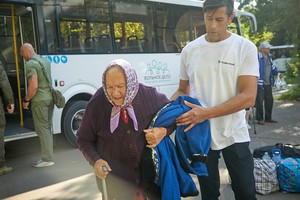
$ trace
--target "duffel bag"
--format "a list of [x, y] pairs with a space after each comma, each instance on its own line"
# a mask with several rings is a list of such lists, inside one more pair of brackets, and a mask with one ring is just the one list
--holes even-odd
[[263, 160], [259, 158], [254, 158], [254, 172], [255, 182], [256, 192], [264, 195], [269, 194], [273, 192], [279, 191], [279, 187], [278, 182], [276, 171], [276, 167], [275, 163], [271, 160]]
[[298, 158], [285, 158], [284, 160], [283, 158], [277, 168], [277, 175], [279, 183], [280, 190], [287, 192], [291, 192], [295, 193], [300, 192], [300, 159]]

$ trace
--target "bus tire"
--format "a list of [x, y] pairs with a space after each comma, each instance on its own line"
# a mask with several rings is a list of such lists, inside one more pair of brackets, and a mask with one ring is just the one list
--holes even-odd
[[72, 146], [77, 147], [77, 143], [76, 141], [77, 139], [76, 134], [81, 122], [83, 114], [84, 113], [87, 102], [88, 101], [73, 101], [69, 103], [64, 110], [64, 113], [62, 119], [62, 126], [63, 132], [67, 140]]

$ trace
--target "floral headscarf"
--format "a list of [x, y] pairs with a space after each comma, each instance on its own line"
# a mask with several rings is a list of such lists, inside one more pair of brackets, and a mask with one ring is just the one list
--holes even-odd
[[[102, 83], [104, 91], [106, 96], [109, 101], [113, 106], [111, 114], [110, 125], [110, 130], [112, 134], [117, 127], [118, 127], [120, 116], [121, 109], [126, 109], [130, 118], [133, 120], [135, 130], [137, 131], [138, 129], [138, 125], [134, 110], [132, 104], [132, 102], [138, 92], [139, 86], [136, 73], [134, 69], [132, 68], [131, 64], [126, 61], [122, 59], [116, 59], [111, 62], [107, 67], [102, 77]], [[124, 71], [126, 79], [126, 84], [127, 88], [126, 92], [126, 96], [124, 100], [123, 104], [121, 107], [114, 104], [107, 93], [106, 84], [106, 74], [108, 70], [116, 65], [121, 67]]]

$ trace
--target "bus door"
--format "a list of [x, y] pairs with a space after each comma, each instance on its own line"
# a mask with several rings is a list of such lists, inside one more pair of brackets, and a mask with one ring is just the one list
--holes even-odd
[[[10, 4], [6, 4], [0, 3], [0, 61], [7, 74], [8, 78], [13, 90], [15, 102], [15, 112], [12, 114], [6, 114], [6, 119], [7, 123], [4, 135], [5, 135], [5, 141], [15, 140], [15, 139], [30, 135], [34, 135], [32, 119], [30, 120], [31, 115], [29, 112], [22, 109], [22, 100], [26, 93], [26, 79], [23, 59], [20, 55], [19, 49], [24, 42], [28, 42], [35, 46], [35, 39], [32, 16], [32, 8], [30, 5]], [[4, 107], [8, 104], [4, 100]]]

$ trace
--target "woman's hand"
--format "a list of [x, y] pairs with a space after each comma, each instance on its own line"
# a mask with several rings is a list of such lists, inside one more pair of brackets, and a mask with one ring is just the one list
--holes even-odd
[[[105, 179], [106, 177], [109, 173], [110, 172], [112, 171], [110, 167], [107, 162], [102, 159], [100, 159], [96, 161], [93, 167], [94, 168], [94, 172], [97, 177], [101, 179]], [[107, 171], [105, 171], [107, 172], [103, 171], [103, 167], [104, 165], [107, 169]]]
[[167, 133], [167, 129], [163, 127], [155, 127], [153, 128], [152, 128], [144, 130], [145, 134], [146, 132], [145, 137], [147, 141], [148, 145], [145, 145], [149, 148], [153, 148], [157, 146], [160, 142], [166, 135]]

